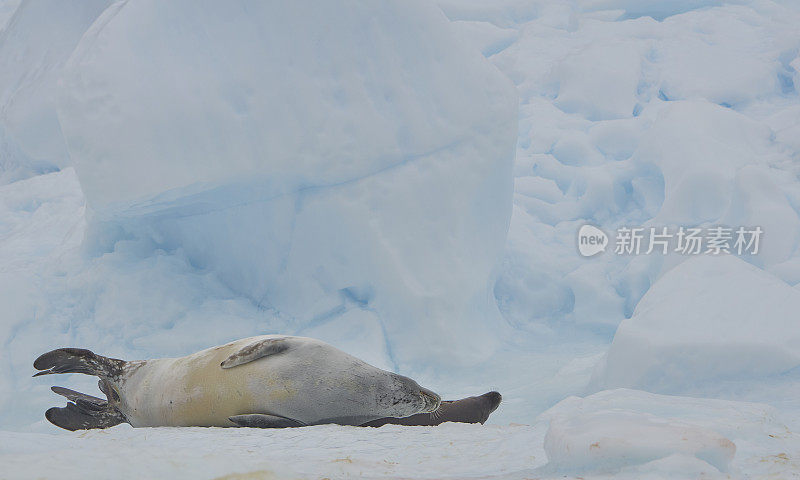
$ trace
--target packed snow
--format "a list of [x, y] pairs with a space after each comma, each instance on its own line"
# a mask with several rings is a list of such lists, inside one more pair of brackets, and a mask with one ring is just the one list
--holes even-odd
[[779, 411], [764, 404], [701, 398], [661, 395], [635, 390], [617, 389], [603, 391], [583, 398], [569, 397], [539, 416], [541, 423], [550, 422], [544, 444], [549, 462], [536, 470], [545, 478], [562, 474], [594, 478], [735, 478], [751, 476], [758, 478], [774, 475], [778, 478], [796, 476], [798, 465], [795, 457], [797, 436], [786, 429]]
[[[719, 472], [727, 472], [736, 450], [734, 443], [713, 431], [687, 424], [666, 421], [661, 418], [635, 412], [603, 412], [589, 415], [576, 415], [563, 420], [559, 418], [552, 418], [544, 443], [549, 461], [548, 466], [557, 472], [612, 471], [620, 470], [622, 466], [645, 464], [675, 455], [693, 457], [708, 464]], [[635, 431], [636, 439], [632, 441], [631, 436]]]
[[[792, 1], [485, 0], [284, 2], [0, 0], [0, 363], [0, 478], [289, 478], [649, 478], [800, 478], [800, 324], [796, 318], [800, 300], [800, 8]], [[486, 425], [366, 428], [326, 426], [282, 430], [129, 428], [73, 433], [59, 430], [42, 418], [44, 410], [64, 402], [48, 390], [53, 383], [97, 395], [96, 379], [78, 375], [31, 379], [33, 358], [54, 347], [73, 346], [124, 359], [178, 356], [242, 337], [282, 332], [319, 338], [382, 368], [397, 371], [451, 399], [497, 389], [505, 399]], [[765, 232], [757, 254], [616, 254], [613, 245], [619, 227], [670, 228], [759, 227]], [[577, 233], [587, 223], [608, 234], [610, 246], [588, 259], [578, 254]]]

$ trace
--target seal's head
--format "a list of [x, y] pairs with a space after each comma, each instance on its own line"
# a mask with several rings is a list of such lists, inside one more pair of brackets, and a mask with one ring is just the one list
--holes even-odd
[[397, 417], [404, 417], [420, 413], [426, 413], [435, 411], [441, 403], [441, 396], [421, 386], [416, 381], [401, 375], [391, 374], [390, 387], [376, 392], [376, 401], [381, 410], [388, 412], [386, 416]]

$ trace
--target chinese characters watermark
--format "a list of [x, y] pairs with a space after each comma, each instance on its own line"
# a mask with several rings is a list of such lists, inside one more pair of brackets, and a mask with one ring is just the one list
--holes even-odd
[[[670, 229], [669, 227], [619, 227], [614, 238], [614, 253], [620, 255], [660, 254], [665, 256], [672, 251], [682, 255], [708, 254], [713, 255], [727, 254], [746, 255], [754, 255], [758, 254], [763, 231], [760, 226], [750, 227], [742, 226], [736, 227], [721, 226], [703, 227], [680, 227]], [[578, 232], [578, 249], [581, 256], [589, 257], [606, 250], [609, 242], [608, 236], [597, 227], [590, 225], [583, 225]]]

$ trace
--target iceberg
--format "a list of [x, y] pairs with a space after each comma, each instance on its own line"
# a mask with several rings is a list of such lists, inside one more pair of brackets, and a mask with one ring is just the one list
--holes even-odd
[[70, 164], [67, 151], [58, 120], [56, 109], [58, 80], [61, 70], [84, 33], [101, 13], [111, 4], [112, 0], [25, 0], [19, 1], [0, 2], [0, 184], [54, 171]]
[[467, 47], [439, 9], [425, 2], [242, 2], [142, 1], [114, 4], [88, 30], [64, 69], [58, 110], [60, 123], [89, 208], [85, 248], [91, 255], [112, 251], [117, 240], [135, 238], [157, 250], [182, 253], [195, 268], [213, 273], [232, 289], [262, 307], [296, 319], [295, 327], [311, 328], [340, 319], [348, 311], [363, 309], [376, 315], [357, 315], [366, 331], [381, 330], [397, 349], [388, 352], [395, 366], [419, 358], [471, 363], [489, 355], [501, 320], [492, 295], [493, 276], [504, 245], [511, 212], [517, 97], [513, 85], [477, 52]]

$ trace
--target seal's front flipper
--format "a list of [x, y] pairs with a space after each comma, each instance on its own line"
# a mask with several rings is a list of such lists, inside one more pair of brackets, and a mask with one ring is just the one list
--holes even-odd
[[219, 365], [224, 369], [226, 369], [254, 361], [261, 358], [283, 352], [289, 348], [289, 342], [287, 338], [271, 338], [256, 342], [245, 347], [230, 356]]
[[242, 427], [265, 428], [282, 428], [307, 426], [303, 423], [289, 418], [279, 416], [264, 414], [248, 414], [229, 417], [231, 421]]
[[52, 423], [57, 426], [71, 431], [89, 429], [99, 429], [112, 427], [126, 421], [124, 416], [114, 409], [109, 407], [99, 410], [87, 408], [83, 405], [70, 402], [66, 407], [54, 407], [47, 410], [45, 414], [46, 418]]
[[393, 424], [411, 426], [434, 426], [445, 422], [468, 423], [484, 423], [492, 412], [497, 409], [502, 399], [502, 395], [494, 390], [485, 394], [453, 401], [442, 401], [438, 409], [430, 413], [423, 413], [401, 418], [386, 417], [368, 422], [361, 426], [379, 427], [386, 424]]

